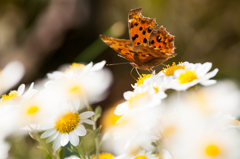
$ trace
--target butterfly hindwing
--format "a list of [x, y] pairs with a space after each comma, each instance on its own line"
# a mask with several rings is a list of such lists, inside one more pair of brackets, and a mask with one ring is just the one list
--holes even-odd
[[173, 54], [174, 52], [175, 47], [174, 46], [174, 36], [170, 35], [165, 29], [165, 28], [161, 26], [158, 30], [154, 30], [150, 36], [149, 39], [149, 46], [154, 46], [152, 47], [157, 48], [164, 52], [169, 54]]
[[102, 40], [103, 41], [113, 49], [117, 52], [119, 53], [120, 57], [123, 57], [132, 62], [136, 60], [134, 60], [134, 55], [133, 42], [130, 40], [120, 39], [109, 37], [103, 36], [105, 35], [100, 35], [100, 37]]
[[128, 20], [129, 26], [129, 30], [130, 38], [134, 43], [136, 45], [142, 45], [147, 46], [149, 42], [149, 37], [152, 31], [156, 28], [157, 24], [155, 21], [155, 19], [152, 19], [144, 17], [141, 14], [142, 8], [138, 8], [138, 9], [131, 10], [129, 14], [129, 18]]
[[[154, 66], [158, 65], [175, 56], [175, 54], [168, 54], [160, 50], [153, 47], [147, 47], [140, 45], [139, 46], [135, 46], [134, 49], [136, 53], [134, 57], [136, 62], [141, 65], [148, 65], [153, 67]], [[136, 56], [137, 54], [137, 58]]]

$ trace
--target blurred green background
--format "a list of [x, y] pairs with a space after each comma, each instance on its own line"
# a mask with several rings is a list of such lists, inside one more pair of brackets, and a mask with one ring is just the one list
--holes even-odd
[[[0, 68], [3, 68], [9, 61], [16, 60], [23, 62], [26, 68], [26, 74], [20, 83], [29, 83], [45, 77], [46, 73], [54, 71], [63, 64], [75, 62], [88, 63], [92, 61], [96, 63], [105, 60], [110, 64], [115, 63], [126, 62], [126, 60], [118, 57], [116, 52], [110, 48], [98, 38], [102, 34], [109, 36], [129, 39], [128, 30], [128, 14], [131, 9], [139, 8], [143, 8], [142, 14], [146, 17], [156, 18], [159, 28], [162, 24], [175, 38], [175, 43], [177, 56], [164, 64], [172, 64], [172, 62], [188, 61], [193, 63], [200, 62], [213, 62], [213, 68], [219, 68], [219, 72], [215, 78], [220, 79], [228, 78], [238, 81], [240, 80], [240, 0], [149, 0], [103, 0], [99, 1], [95, 0], [0, 0]], [[134, 84], [135, 80], [130, 76], [131, 65], [118, 65], [109, 67], [113, 74], [114, 82], [110, 89], [108, 98], [99, 104], [105, 109], [113, 105], [124, 98], [122, 96], [125, 91], [132, 89], [130, 84]], [[154, 69], [160, 71], [161, 65]], [[139, 71], [142, 73], [149, 73], [144, 71]], [[132, 73], [137, 77], [136, 72]]]
[[[100, 34], [127, 39], [129, 38], [128, 31], [128, 14], [131, 9], [143, 7], [142, 15], [146, 17], [156, 18], [158, 27], [162, 25], [173, 35], [175, 35], [175, 43], [177, 56], [164, 64], [171, 64], [172, 62], [187, 61], [195, 63], [199, 62], [203, 63], [208, 61], [213, 63], [213, 68], [220, 68], [216, 79], [229, 78], [239, 81], [240, 77], [240, 1], [234, 0], [223, 0], [219, 1], [207, 0], [183, 0], [179, 1], [173, 0], [113, 0], [102, 0], [100, 1], [88, 0], [6, 0], [0, 0], [0, 67], [3, 68], [9, 61], [17, 59], [24, 63], [26, 70], [26, 74], [20, 83], [29, 83], [45, 77], [46, 73], [54, 71], [62, 64], [76, 62], [89, 63], [90, 61], [97, 62], [105, 60], [110, 64], [115, 63], [126, 62], [126, 60], [118, 57], [116, 52], [110, 48], [98, 38]], [[123, 92], [133, 89], [129, 86], [135, 82], [130, 73], [132, 66], [127, 64], [108, 67], [113, 72], [114, 82], [109, 93], [109, 97], [99, 104], [104, 108], [108, 107], [119, 101], [122, 97]], [[157, 71], [161, 70], [162, 66], [154, 67]], [[136, 72], [132, 73], [137, 77]], [[139, 72], [146, 73], [144, 70]]]

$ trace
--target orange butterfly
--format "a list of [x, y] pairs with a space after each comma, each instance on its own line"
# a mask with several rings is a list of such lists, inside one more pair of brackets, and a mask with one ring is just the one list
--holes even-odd
[[141, 15], [142, 8], [137, 8], [139, 9], [130, 10], [128, 21], [129, 23], [129, 32], [131, 40], [119, 39], [103, 36], [105, 35], [100, 35], [100, 38], [108, 45], [113, 49], [119, 53], [119, 56], [128, 60], [132, 62], [130, 64], [136, 68], [144, 70], [152, 70], [153, 67], [158, 65], [175, 56], [174, 51], [175, 47], [174, 46], [174, 36], [170, 35], [162, 26], [157, 30], [153, 30], [158, 26], [154, 19], [146, 18]]

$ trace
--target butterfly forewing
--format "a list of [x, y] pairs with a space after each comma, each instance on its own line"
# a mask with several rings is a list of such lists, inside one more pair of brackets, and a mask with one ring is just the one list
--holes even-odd
[[129, 16], [128, 23], [129, 21], [129, 30], [130, 38], [134, 43], [136, 45], [142, 45], [147, 46], [149, 42], [149, 36], [154, 29], [155, 27], [156, 29], [157, 24], [155, 21], [155, 19], [152, 19], [144, 17], [141, 14], [142, 8], [138, 8], [140, 9], [135, 9], [130, 11]]
[[101, 40], [103, 41], [109, 46], [117, 52], [118, 52], [121, 57], [123, 57], [132, 62], [134, 61], [134, 55], [133, 42], [131, 40], [119, 39], [114, 38], [110, 37], [107, 37], [103, 35], [100, 35]]

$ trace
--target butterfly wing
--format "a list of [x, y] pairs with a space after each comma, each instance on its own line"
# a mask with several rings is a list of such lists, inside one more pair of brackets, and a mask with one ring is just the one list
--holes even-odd
[[129, 25], [129, 32], [130, 38], [134, 43], [136, 45], [142, 45], [147, 46], [149, 43], [149, 37], [153, 30], [157, 27], [157, 22], [156, 24], [155, 19], [152, 19], [144, 17], [141, 14], [142, 8], [140, 8], [136, 9], [130, 10], [128, 21]]
[[103, 36], [105, 35], [100, 35], [101, 40], [106, 43], [106, 44], [117, 52], [119, 53], [120, 57], [122, 57], [128, 60], [129, 61], [133, 62], [135, 61], [134, 59], [134, 55], [133, 42], [130, 40], [120, 39], [109, 37]]
[[169, 54], [164, 52], [157, 48], [151, 47], [146, 47], [141, 45], [133, 47], [135, 52], [137, 53], [134, 55], [135, 63], [137, 63], [140, 69], [144, 69], [146, 70], [158, 65], [164, 62], [170, 58], [175, 57], [175, 54]]
[[152, 47], [157, 48], [163, 52], [169, 54], [174, 54], [174, 48], [175, 50], [174, 43], [174, 36], [173, 36], [167, 32], [165, 28], [161, 26], [158, 30], [154, 30], [151, 34], [149, 38], [149, 46], [154, 46]]

